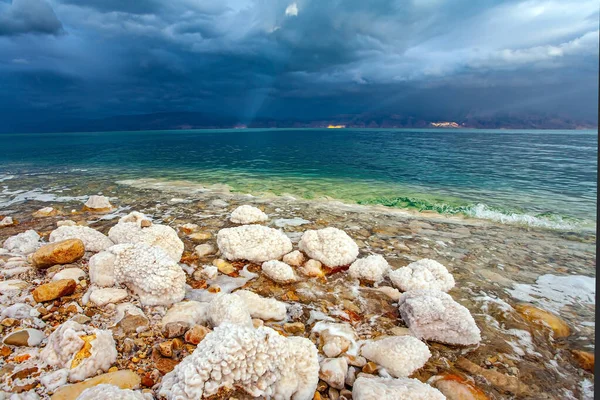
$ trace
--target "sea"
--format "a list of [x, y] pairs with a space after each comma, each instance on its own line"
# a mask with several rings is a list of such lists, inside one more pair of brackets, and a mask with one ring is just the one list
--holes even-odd
[[380, 205], [492, 220], [497, 222], [571, 231], [595, 230], [596, 218], [598, 141], [597, 130], [484, 130], [462, 129], [232, 129], [228, 130], [186, 130], [78, 133], [0, 134], [0, 209], [30, 198], [42, 198], [58, 188], [63, 193], [70, 185], [101, 181], [114, 184], [145, 179], [194, 182], [203, 185], [226, 185], [231, 191], [259, 195], [288, 195], [308, 199], [334, 199], [349, 203]]

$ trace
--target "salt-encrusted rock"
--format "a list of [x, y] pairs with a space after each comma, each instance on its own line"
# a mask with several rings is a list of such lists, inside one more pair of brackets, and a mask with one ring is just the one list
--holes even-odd
[[35, 317], [39, 316], [39, 312], [32, 307], [28, 304], [24, 303], [16, 303], [7, 307], [0, 312], [0, 317], [5, 318], [22, 319], [31, 317]]
[[286, 283], [290, 283], [295, 281], [296, 277], [292, 268], [287, 264], [283, 262], [275, 260], [271, 260], [263, 263], [262, 266], [262, 272], [269, 278], [276, 282], [285, 284]]
[[224, 323], [230, 323], [247, 326], [252, 326], [252, 319], [247, 304], [243, 301], [241, 297], [234, 294], [218, 294], [210, 303], [207, 310], [208, 319], [213, 327], [217, 327]]
[[234, 294], [241, 298], [246, 305], [252, 318], [258, 318], [264, 320], [282, 320], [286, 318], [286, 304], [275, 299], [267, 298], [262, 297], [255, 293], [247, 290], [237, 290]]
[[7, 345], [22, 346], [36, 346], [40, 344], [43, 340], [45, 336], [43, 332], [32, 328], [27, 328], [29, 329], [25, 329], [14, 331], [5, 336], [2, 342]]
[[68, 239], [65, 240], [49, 244], [42, 246], [33, 253], [32, 260], [34, 266], [41, 269], [50, 267], [59, 264], [68, 264], [76, 261], [82, 257], [85, 253], [84, 243], [78, 239]]
[[174, 304], [167, 312], [161, 320], [161, 324], [163, 327], [172, 322], [181, 322], [186, 324], [190, 327], [196, 325], [204, 324], [207, 319], [207, 314], [209, 303], [203, 303], [195, 301], [185, 301]]
[[73, 321], [66, 321], [61, 325], [49, 336], [47, 346], [40, 352], [41, 359], [50, 365], [62, 368], [69, 368], [69, 381], [73, 382], [82, 380], [96, 374], [98, 370], [107, 371], [117, 358], [117, 352], [111, 331], [97, 329], [82, 325]]
[[441, 291], [424, 289], [404, 293], [400, 298], [398, 303], [401, 316], [413, 335], [418, 338], [450, 344], [463, 345], [474, 345], [481, 341], [480, 331], [468, 309], [453, 300], [451, 296]]
[[81, 278], [85, 277], [85, 273], [82, 269], [78, 268], [66, 268], [58, 272], [52, 277], [52, 281], [54, 281], [64, 279], [71, 279], [76, 281], [76, 282], [80, 280]]
[[217, 267], [212, 265], [205, 265], [196, 270], [193, 275], [194, 279], [198, 280], [202, 279], [209, 280], [216, 279], [218, 276], [219, 271]]
[[454, 287], [455, 283], [453, 276], [448, 271], [445, 266], [436, 261], [429, 259], [422, 259], [406, 266], [390, 272], [389, 276], [394, 286], [403, 291], [407, 291], [419, 289], [432, 289], [447, 292]]
[[57, 210], [52, 207], [45, 207], [43, 208], [38, 210], [32, 213], [32, 216], [35, 218], [47, 217], [54, 216], [58, 215], [58, 210]]
[[204, 326], [200, 325], [196, 325], [187, 331], [184, 336], [185, 342], [196, 345], [200, 343], [206, 336], [212, 330]]
[[318, 321], [312, 329], [312, 332], [319, 333], [319, 342], [325, 355], [330, 358], [337, 357], [342, 354], [347, 352], [351, 354], [356, 354], [357, 348], [356, 341], [358, 337], [352, 326], [346, 323], [336, 323], [324, 321]]
[[388, 286], [381, 286], [376, 289], [381, 292], [390, 298], [391, 300], [396, 301], [400, 298], [401, 294], [401, 293], [398, 289]]
[[75, 221], [69, 220], [60, 220], [62, 221], [57, 221], [57, 227], [68, 226], [77, 226], [77, 224]]
[[13, 218], [9, 216], [7, 216], [0, 220], [0, 227], [5, 227], [10, 226], [14, 224]]
[[91, 257], [88, 263], [89, 270], [89, 274], [91, 282], [97, 285], [106, 287], [115, 285], [115, 275], [114, 268], [116, 259], [116, 255], [109, 251], [103, 251]]
[[89, 298], [95, 305], [100, 307], [110, 303], [116, 303], [128, 297], [128, 293], [125, 289], [115, 288], [100, 288], [92, 291]]
[[5, 240], [2, 247], [12, 252], [24, 254], [28, 254], [32, 253], [41, 245], [39, 241], [41, 237], [33, 230], [28, 230], [28, 231], [12, 236]]
[[113, 246], [104, 252], [99, 253], [90, 259], [90, 278], [93, 283], [105, 286], [111, 285], [116, 283], [125, 285], [134, 293], [138, 295], [143, 305], [168, 305], [181, 301], [185, 294], [185, 273], [181, 268], [162, 248], [141, 243], [132, 244], [127, 243]]
[[321, 277], [325, 275], [322, 269], [322, 263], [319, 261], [313, 259], [309, 259], [304, 265], [298, 269], [300, 273], [306, 276], [311, 277]]
[[139, 387], [141, 379], [135, 372], [128, 370], [121, 370], [119, 371], [105, 373], [75, 384], [62, 386], [56, 391], [52, 397], [52, 400], [70, 400], [75, 399], [86, 389], [102, 384], [107, 384], [116, 386], [122, 389], [134, 389]]
[[47, 390], [53, 392], [57, 389], [65, 385], [66, 385], [68, 377], [68, 369], [61, 369], [41, 376], [40, 381], [41, 384], [46, 387]]
[[96, 230], [85, 226], [67, 226], [63, 225], [52, 231], [49, 237], [50, 243], [62, 241], [68, 239], [80, 239], [84, 244], [86, 251], [93, 252], [100, 252], [110, 247], [114, 244], [107, 236]]
[[109, 201], [108, 197], [97, 195], [91, 195], [88, 199], [84, 205], [84, 209], [87, 210], [100, 212], [105, 211], [110, 211], [113, 207]]
[[152, 399], [152, 396], [147, 397], [140, 392], [127, 389], [121, 389], [116, 386], [108, 384], [101, 384], [84, 390], [77, 398], [76, 400], [103, 400], [107, 399], [116, 400], [145, 400]]
[[11, 280], [0, 281], [0, 294], [4, 294], [14, 292], [19, 292], [24, 289], [29, 285], [26, 281], [15, 279]]
[[277, 260], [292, 250], [292, 244], [289, 238], [281, 231], [271, 228], [259, 225], [244, 225], [238, 227], [221, 229], [218, 233], [217, 238], [218, 248], [226, 259], [233, 260], [245, 260], [260, 263], [270, 260]]
[[150, 224], [150, 226], [145, 226], [149, 221], [144, 215], [138, 212], [133, 212], [121, 218], [118, 223], [109, 230], [108, 236], [115, 244], [128, 243], [143, 243], [152, 246], [161, 247], [171, 258], [177, 262], [180, 260], [184, 249], [184, 244], [179, 238], [176, 231], [172, 228], [166, 225]]
[[218, 271], [222, 273], [227, 275], [231, 274], [235, 271], [235, 267], [230, 263], [222, 259], [217, 259], [213, 260], [213, 265], [217, 267]]
[[163, 377], [158, 395], [170, 400], [194, 400], [216, 394], [220, 388], [241, 388], [254, 397], [281, 399], [309, 400], [313, 397], [318, 381], [319, 366], [316, 347], [310, 340], [299, 337], [283, 337], [274, 330], [267, 327], [254, 328], [226, 323], [220, 326], [206, 336], [193, 353], [176, 366], [174, 370]]
[[198, 257], [203, 257], [216, 253], [216, 249], [213, 245], [208, 243], [204, 243], [204, 244], [197, 245], [194, 250], [194, 251]]
[[53, 300], [63, 296], [71, 295], [76, 289], [77, 285], [75, 281], [71, 279], [63, 279], [43, 284], [34, 289], [32, 293], [33, 297], [36, 302], [43, 302]]
[[286, 254], [283, 258], [283, 262], [289, 265], [296, 267], [300, 267], [304, 262], [305, 258], [303, 254], [300, 251], [296, 250], [290, 253]]
[[351, 277], [358, 279], [362, 279], [378, 283], [384, 279], [390, 268], [388, 262], [380, 255], [370, 255], [370, 256], [354, 261], [349, 268], [349, 273]]
[[126, 333], [136, 332], [140, 328], [148, 327], [149, 321], [142, 310], [131, 303], [121, 303], [116, 306], [116, 311], [113, 325], [119, 327]]
[[232, 212], [230, 217], [230, 221], [237, 224], [250, 224], [263, 222], [268, 220], [268, 216], [261, 210], [255, 207], [248, 205], [243, 205], [238, 207]]
[[319, 378], [328, 383], [331, 387], [339, 389], [343, 389], [345, 386], [345, 380], [348, 369], [348, 365], [346, 359], [342, 357], [343, 358], [326, 358], [320, 362], [320, 367]]
[[351, 264], [356, 258], [359, 252], [357, 244], [344, 231], [331, 227], [318, 230], [309, 230], [304, 233], [299, 243], [299, 248], [310, 257], [319, 261], [328, 266], [333, 267]]
[[179, 230], [183, 233], [188, 235], [192, 233], [196, 232], [200, 229], [199, 225], [191, 223], [187, 223], [180, 226], [179, 225]]
[[352, 395], [352, 400], [394, 400], [398, 399], [407, 400], [446, 400], [445, 396], [436, 389], [415, 379], [407, 378], [397, 378], [399, 379], [388, 378], [368, 377], [364, 375], [360, 375], [355, 381], [353, 386]]
[[424, 366], [427, 361], [431, 356], [428, 346], [417, 338], [410, 336], [392, 336], [377, 340], [372, 340], [365, 343], [361, 349], [361, 355], [385, 368], [393, 377], [408, 377], [415, 371]]

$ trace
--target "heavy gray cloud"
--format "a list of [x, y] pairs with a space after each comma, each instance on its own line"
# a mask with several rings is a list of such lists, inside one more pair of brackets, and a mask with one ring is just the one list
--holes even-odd
[[16, 115], [27, 110], [43, 115], [76, 115], [90, 118], [126, 114], [178, 111], [200, 111], [233, 115], [243, 123], [259, 117], [298, 116], [317, 119], [335, 115], [371, 112], [418, 115], [424, 118], [446, 118], [518, 110], [547, 113], [561, 112], [577, 118], [595, 119], [596, 105], [589, 101], [597, 96], [599, 14], [597, 0], [575, 0], [568, 3], [550, 0], [467, 1], [417, 0], [330, 1], [306, 0], [206, 0], [137, 1], [89, 0], [15, 0], [0, 6], [0, 82], [11, 82], [0, 96], [0, 106]]

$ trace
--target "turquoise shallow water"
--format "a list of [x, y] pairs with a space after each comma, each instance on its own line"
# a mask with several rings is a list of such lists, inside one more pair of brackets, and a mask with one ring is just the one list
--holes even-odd
[[501, 221], [568, 229], [591, 228], [595, 225], [597, 181], [597, 135], [595, 131], [429, 130], [304, 129], [216, 130], [0, 135], [0, 176], [60, 175], [63, 181], [70, 176], [79, 183], [88, 179], [118, 180], [145, 178], [194, 181], [205, 184], [221, 183], [230, 185], [233, 190], [252, 193], [287, 193], [308, 198], [330, 197], [352, 202], [433, 210], [451, 214], [458, 213]]

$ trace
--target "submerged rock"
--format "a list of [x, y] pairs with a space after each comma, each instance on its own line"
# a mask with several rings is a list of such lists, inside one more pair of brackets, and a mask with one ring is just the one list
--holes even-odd
[[353, 386], [352, 395], [352, 400], [390, 400], [394, 399], [411, 400], [445, 400], [445, 396], [441, 392], [434, 388], [415, 379], [405, 378], [397, 378], [399, 379], [370, 377], [360, 375], [355, 381]]
[[193, 400], [214, 395], [222, 388], [238, 388], [255, 397], [302, 400], [311, 400], [318, 383], [319, 365], [315, 345], [307, 339], [298, 337], [285, 338], [272, 329], [265, 327], [254, 328], [226, 323], [218, 327], [201, 342], [192, 355], [187, 357], [163, 378], [158, 395], [170, 400]]
[[302, 236], [299, 243], [299, 248], [310, 257], [317, 260], [330, 267], [343, 266], [351, 263], [358, 257], [358, 245], [344, 231], [331, 227], [318, 230], [308, 230]]
[[42, 244], [39, 243], [40, 237], [35, 230], [28, 230], [28, 231], [12, 236], [5, 240], [2, 247], [12, 252], [15, 252], [23, 254], [30, 254], [36, 251], [38, 247]]
[[382, 255], [370, 255], [370, 256], [354, 261], [350, 266], [348, 271], [351, 277], [358, 279], [363, 279], [377, 283], [382, 282], [391, 267]]
[[559, 317], [551, 313], [528, 304], [519, 304], [515, 306], [515, 310], [520, 314], [528, 321], [541, 326], [548, 327], [552, 330], [555, 336], [559, 338], [568, 337], [571, 332], [569, 325]]
[[424, 366], [427, 361], [431, 356], [428, 346], [417, 338], [410, 336], [392, 336], [381, 339], [368, 341], [361, 348], [361, 355], [385, 368], [393, 377], [408, 377], [415, 371]]
[[49, 240], [51, 243], [71, 239], [80, 239], [83, 243], [86, 251], [95, 252], [102, 251], [110, 247], [114, 244], [107, 236], [96, 230], [85, 226], [64, 226], [60, 226], [50, 233]]
[[40, 268], [47, 268], [57, 264], [68, 264], [76, 261], [82, 257], [85, 253], [84, 243], [78, 239], [68, 239], [65, 240], [45, 245], [36, 250], [32, 256], [32, 260], [35, 267]]
[[199, 245], [195, 247], [194, 251], [197, 256], [202, 258], [203, 257], [216, 253], [216, 249], [215, 248], [212, 244], [205, 243]]
[[47, 217], [54, 216], [58, 215], [58, 210], [57, 210], [52, 207], [45, 207], [43, 208], [38, 210], [31, 214], [35, 218]]
[[263, 222], [268, 220], [268, 216], [261, 210], [255, 207], [248, 205], [243, 205], [238, 207], [232, 212], [230, 217], [230, 221], [237, 224], [250, 224]]
[[463, 345], [474, 345], [481, 341], [480, 331], [468, 309], [453, 300], [451, 296], [441, 291], [423, 289], [404, 293], [398, 301], [400, 314], [414, 336], [427, 340], [450, 344]]
[[244, 225], [238, 227], [221, 229], [218, 233], [217, 238], [217, 242], [219, 249], [225, 258], [229, 260], [246, 260], [259, 263], [271, 260], [277, 260], [292, 250], [292, 244], [289, 238], [279, 230], [259, 225]]
[[419, 289], [429, 289], [447, 292], [454, 287], [455, 281], [453, 277], [448, 271], [445, 266], [436, 261], [429, 259], [422, 259], [406, 266], [390, 272], [389, 276], [394, 286], [403, 291], [407, 291]]

